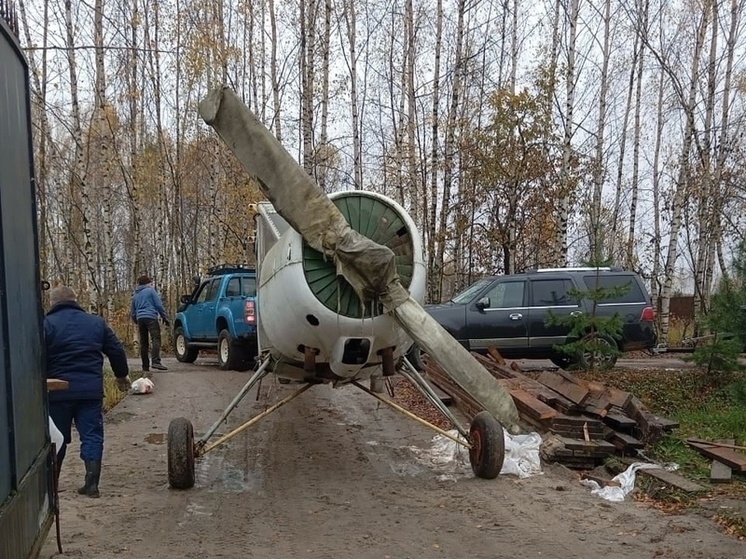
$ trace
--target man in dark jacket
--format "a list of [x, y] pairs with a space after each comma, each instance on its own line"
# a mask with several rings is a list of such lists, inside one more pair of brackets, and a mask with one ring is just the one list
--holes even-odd
[[147, 276], [139, 276], [137, 281], [138, 285], [133, 295], [131, 303], [131, 318], [138, 326], [140, 352], [142, 363], [142, 370], [147, 373], [150, 369], [150, 364], [148, 351], [149, 347], [149, 337], [153, 339], [151, 352], [153, 369], [162, 370], [168, 370], [161, 362], [160, 352], [161, 340], [160, 327], [158, 321], [159, 315], [163, 320], [164, 324], [169, 325], [168, 317], [159, 295], [152, 286], [152, 280]]
[[86, 313], [78, 304], [73, 290], [63, 285], [52, 290], [50, 296], [51, 307], [44, 320], [47, 377], [64, 380], [69, 383], [67, 390], [49, 392], [50, 417], [64, 436], [64, 442], [57, 455], [57, 474], [58, 476], [70, 441], [73, 420], [80, 437], [80, 456], [86, 465], [85, 485], [79, 489], [78, 493], [92, 497], [99, 497], [98, 485], [100, 478], [104, 439], [103, 418], [103, 353], [108, 357], [120, 390], [125, 391], [129, 389], [128, 367], [126, 355], [122, 345], [114, 333], [101, 317]]

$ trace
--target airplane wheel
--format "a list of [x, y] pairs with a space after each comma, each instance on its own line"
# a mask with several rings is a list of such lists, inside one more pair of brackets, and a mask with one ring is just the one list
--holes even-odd
[[475, 416], [470, 427], [470, 438], [471, 448], [469, 452], [469, 456], [472, 469], [476, 476], [485, 479], [493, 479], [499, 475], [503, 464], [505, 452], [505, 443], [502, 425], [490, 414], [486, 411], [482, 411]]
[[190, 421], [184, 418], [176, 418], [170, 422], [168, 431], [167, 444], [168, 471], [169, 485], [175, 489], [189, 489], [193, 487], [195, 482], [195, 467], [193, 426]]

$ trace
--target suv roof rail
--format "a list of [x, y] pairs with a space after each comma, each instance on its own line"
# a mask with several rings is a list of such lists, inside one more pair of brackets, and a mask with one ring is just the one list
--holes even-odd
[[600, 267], [570, 267], [548, 268], [542, 268], [525, 270], [528, 272], [536, 272], [540, 273], [545, 272], [584, 272], [588, 271], [592, 272], [599, 271], [609, 271], [613, 272], [620, 271], [624, 271], [624, 268], [619, 267], [598, 266]]
[[207, 274], [211, 276], [221, 275], [240, 272], [247, 271], [254, 271], [254, 269], [250, 267], [246, 264], [220, 264], [215, 266], [208, 268]]

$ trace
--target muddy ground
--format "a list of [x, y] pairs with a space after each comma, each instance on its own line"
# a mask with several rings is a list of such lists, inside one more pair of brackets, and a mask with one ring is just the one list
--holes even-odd
[[[506, 476], [490, 481], [475, 479], [467, 469], [436, 463], [428, 455], [433, 433], [388, 409], [353, 387], [338, 389], [319, 385], [197, 462], [197, 487], [184, 492], [168, 488], [165, 437], [170, 419], [183, 415], [191, 420], [198, 435], [205, 431], [248, 378], [247, 373], [221, 372], [207, 360], [184, 366], [169, 358], [169, 371], [155, 374], [153, 395], [129, 396], [106, 417], [106, 446], [100, 500], [79, 496], [75, 490], [84, 474], [74, 441], [61, 476], [61, 520], [63, 555], [57, 553], [53, 529], [42, 551], [42, 558], [138, 559], [155, 558], [376, 558], [590, 558], [731, 559], [746, 558], [746, 544], [722, 533], [706, 512], [669, 516], [635, 502], [610, 503], [591, 495], [571, 470], [544, 464], [544, 475], [523, 479]], [[222, 433], [275, 402], [299, 385], [282, 385], [265, 378], [259, 400], [254, 389], [232, 415]]]

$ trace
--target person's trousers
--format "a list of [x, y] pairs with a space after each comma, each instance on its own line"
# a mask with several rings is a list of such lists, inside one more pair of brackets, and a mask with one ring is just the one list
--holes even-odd
[[79, 435], [80, 443], [80, 458], [84, 461], [101, 461], [103, 454], [104, 432], [103, 422], [102, 399], [86, 399], [81, 400], [49, 401], [49, 410], [51, 418], [64, 437], [63, 447], [57, 450], [57, 467], [59, 472], [66, 453], [66, 447], [71, 441], [72, 424], [74, 422]]
[[160, 350], [161, 342], [161, 333], [159, 324], [157, 319], [149, 318], [139, 318], [138, 322], [140, 353], [143, 370], [149, 370], [150, 365], [149, 352], [150, 341], [152, 341], [152, 347], [150, 355], [152, 356], [152, 364], [161, 364]]

